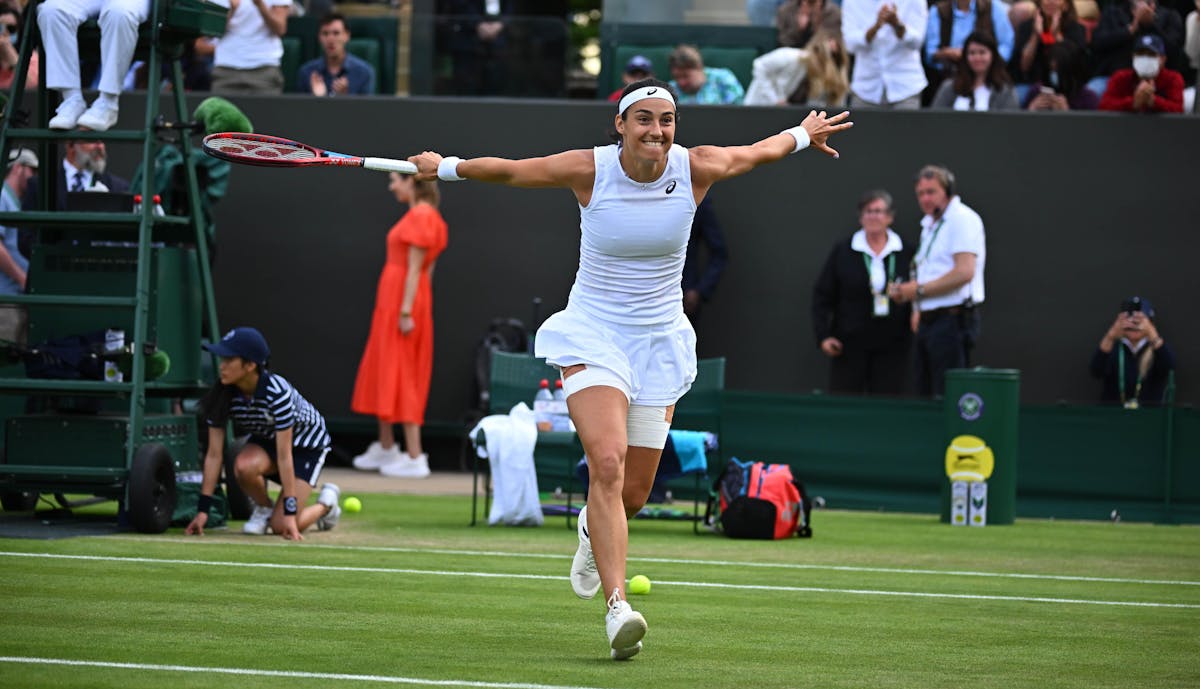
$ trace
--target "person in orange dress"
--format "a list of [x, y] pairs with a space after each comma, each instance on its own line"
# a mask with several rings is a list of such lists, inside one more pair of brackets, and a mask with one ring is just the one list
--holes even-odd
[[[369, 336], [358, 372], [352, 400], [352, 411], [378, 418], [379, 439], [353, 460], [354, 467], [363, 470], [378, 470], [384, 476], [422, 478], [429, 476], [428, 457], [422, 452], [420, 433], [424, 417], [432, 373], [433, 351], [433, 307], [432, 280], [435, 262], [448, 243], [447, 225], [437, 209], [439, 195], [436, 181], [416, 181], [411, 177], [391, 173], [389, 188], [398, 201], [409, 206], [408, 212], [392, 227], [387, 236], [387, 259], [378, 283], [376, 299]], [[402, 452], [395, 442], [393, 425], [398, 423], [402, 426], [406, 451]]]

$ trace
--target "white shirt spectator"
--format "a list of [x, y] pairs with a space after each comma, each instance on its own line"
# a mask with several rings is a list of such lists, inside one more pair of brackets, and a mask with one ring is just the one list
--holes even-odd
[[[282, 40], [267, 27], [260, 12], [252, 0], [242, 0], [228, 22], [225, 34], [217, 40], [213, 66], [244, 70], [280, 65], [283, 52]], [[266, 0], [266, 4], [271, 7], [291, 7], [293, 0]], [[217, 0], [221, 4], [229, 5], [227, 1]]]
[[1187, 15], [1186, 22], [1186, 28], [1184, 50], [1191, 66], [1196, 69], [1200, 69], [1200, 11], [1193, 11]]
[[951, 271], [954, 266], [954, 255], [958, 253], [973, 253], [976, 258], [975, 272], [971, 281], [953, 292], [941, 295], [925, 297], [919, 301], [920, 311], [930, 311], [938, 308], [962, 305], [969, 298], [977, 305], [984, 302], [984, 268], [986, 260], [985, 231], [981, 217], [963, 202], [959, 196], [953, 196], [940, 220], [936, 221], [928, 214], [921, 219], [922, 228], [921, 239], [915, 258], [917, 266], [917, 281], [921, 284], [934, 280]]
[[[878, 104], [886, 100], [893, 103], [919, 94], [927, 84], [920, 54], [928, 21], [928, 9], [924, 0], [844, 0], [842, 4], [842, 30], [847, 49], [855, 58], [850, 90], [863, 100]], [[899, 19], [905, 28], [904, 38], [897, 38], [895, 30], [886, 24], [875, 33], [874, 40], [868, 43], [866, 37], [868, 30], [875, 25], [880, 9], [885, 3], [894, 4]]]

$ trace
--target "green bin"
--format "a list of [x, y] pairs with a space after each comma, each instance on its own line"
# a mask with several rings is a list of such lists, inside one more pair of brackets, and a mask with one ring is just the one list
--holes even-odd
[[981, 368], [946, 371], [945, 396], [946, 452], [944, 459], [945, 477], [942, 493], [942, 521], [959, 525], [1012, 524], [1015, 519], [1017, 472], [1019, 395], [1019, 370]]

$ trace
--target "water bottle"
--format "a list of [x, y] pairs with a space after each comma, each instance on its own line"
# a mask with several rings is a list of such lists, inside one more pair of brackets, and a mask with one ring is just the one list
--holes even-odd
[[161, 204], [161, 196], [156, 194], [152, 199], [154, 204], [153, 215], [158, 216], [165, 216], [166, 214]]
[[552, 407], [554, 399], [550, 387], [548, 379], [542, 379], [539, 384], [539, 388], [534, 398], [534, 413], [536, 425], [539, 431], [551, 431], [553, 427]]
[[553, 430], [558, 431], [567, 431], [572, 430], [566, 399], [566, 395], [563, 386], [563, 381], [559, 379], [555, 381], [555, 388], [553, 394], [554, 405], [552, 422]]
[[141, 214], [142, 210], [142, 196], [139, 194], [133, 196], [133, 208], [132, 212], [135, 214]]

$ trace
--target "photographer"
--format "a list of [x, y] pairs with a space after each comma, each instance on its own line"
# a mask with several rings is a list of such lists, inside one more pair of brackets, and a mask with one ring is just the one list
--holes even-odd
[[1090, 369], [1093, 376], [1102, 379], [1101, 402], [1119, 402], [1127, 409], [1136, 409], [1142, 404], [1153, 405], [1162, 404], [1169, 374], [1176, 366], [1173, 352], [1160, 335], [1154, 323], [1155, 311], [1149, 300], [1135, 296], [1122, 303], [1121, 311], [1101, 340], [1092, 358]]

